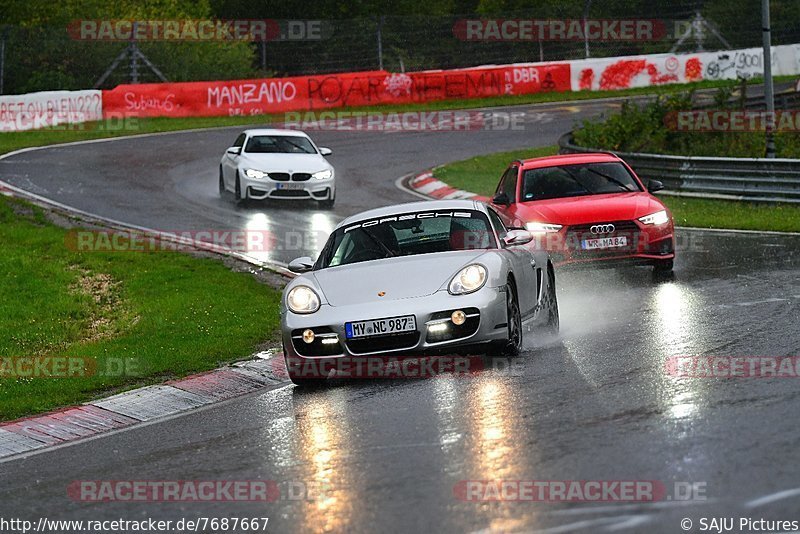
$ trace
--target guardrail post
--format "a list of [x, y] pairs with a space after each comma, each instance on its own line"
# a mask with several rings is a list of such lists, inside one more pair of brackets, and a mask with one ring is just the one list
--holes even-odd
[[774, 130], [775, 128], [775, 114], [772, 71], [771, 64], [772, 60], [771, 47], [770, 11], [769, 0], [762, 0], [763, 45], [763, 67], [767, 116], [766, 127], [766, 144], [765, 157], [770, 158], [775, 158]]

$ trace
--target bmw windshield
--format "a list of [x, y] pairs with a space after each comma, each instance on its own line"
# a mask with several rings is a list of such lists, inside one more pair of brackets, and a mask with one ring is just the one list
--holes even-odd
[[463, 211], [442, 211], [407, 213], [360, 221], [337, 229], [330, 237], [316, 265], [318, 269], [394, 257], [464, 250], [496, 248], [496, 242], [486, 215], [478, 211], [467, 210]]
[[274, 153], [315, 154], [318, 152], [308, 138], [301, 136], [273, 135], [256, 135], [249, 138], [245, 147], [244, 153]]
[[624, 165], [618, 162], [574, 164], [531, 169], [524, 171], [521, 195], [522, 202], [568, 197], [625, 192], [641, 192], [642, 188]]

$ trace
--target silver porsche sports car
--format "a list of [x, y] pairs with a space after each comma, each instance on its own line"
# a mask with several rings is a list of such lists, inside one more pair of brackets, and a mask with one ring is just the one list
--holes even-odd
[[282, 339], [290, 377], [297, 384], [326, 378], [302, 374], [298, 364], [367, 356], [416, 356], [430, 354], [475, 352], [514, 356], [521, 348], [524, 329], [539, 324], [556, 333], [559, 323], [554, 270], [547, 253], [523, 246], [533, 241], [527, 230], [507, 228], [492, 207], [470, 200], [417, 202], [370, 210], [343, 220], [334, 230], [316, 262], [307, 256], [293, 261], [288, 269], [301, 274], [285, 288], [281, 306]]

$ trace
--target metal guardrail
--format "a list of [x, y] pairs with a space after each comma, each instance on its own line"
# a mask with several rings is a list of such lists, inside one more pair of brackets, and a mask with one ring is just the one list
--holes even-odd
[[[740, 200], [793, 202], [800, 203], [800, 160], [790, 159], [701, 157], [691, 157], [638, 153], [613, 152], [626, 161], [645, 182], [650, 179], [658, 180], [664, 183], [666, 193], [681, 194], [704, 197], [733, 198]], [[607, 152], [611, 151], [581, 147], [574, 144], [572, 131], [559, 138], [559, 153], [594, 152]]]
[[[793, 110], [800, 109], [800, 93], [793, 88], [774, 93], [774, 104], [776, 110]], [[726, 107], [735, 109], [742, 107], [747, 110], [766, 110], [766, 103], [764, 94], [758, 95], [746, 96], [744, 99], [734, 96], [727, 102]], [[705, 110], [714, 109], [716, 106], [712, 98], [709, 98], [705, 95], [701, 95], [702, 101], [696, 102], [695, 109]]]

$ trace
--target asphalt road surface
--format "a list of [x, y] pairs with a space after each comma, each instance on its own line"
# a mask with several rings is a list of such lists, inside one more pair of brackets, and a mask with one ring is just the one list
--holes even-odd
[[[700, 531], [702, 518], [736, 518], [800, 521], [798, 452], [800, 396], [797, 378], [720, 379], [672, 377], [667, 371], [667, 358], [682, 356], [797, 356], [800, 352], [800, 236], [700, 232], [680, 231], [675, 279], [654, 281], [648, 270], [557, 272], [562, 330], [557, 340], [529, 334], [524, 354], [512, 361], [486, 362], [486, 370], [469, 376], [344, 382], [327, 389], [305, 391], [289, 386], [216, 405], [182, 416], [0, 464], [0, 517], [67, 519], [195, 519], [199, 517], [270, 517], [268, 532], [344, 531], [419, 532], [683, 532], [682, 519], [692, 520], [691, 531]], [[321, 132], [314, 135], [319, 144], [332, 147], [339, 180], [338, 204], [333, 212], [302, 205], [236, 205], [217, 196], [217, 161], [236, 133], [236, 129], [174, 134], [42, 150], [0, 161], [0, 179], [68, 205], [122, 221], [162, 230], [264, 228], [276, 233], [325, 234], [340, 218], [363, 209], [413, 198], [394, 187], [397, 176], [480, 153], [551, 144], [579, 118], [595, 115], [614, 103], [583, 103], [521, 107], [527, 117], [523, 131], [428, 133]], [[67, 496], [67, 486], [79, 480], [257, 480], [273, 480], [283, 492], [271, 503], [124, 503], [78, 502]], [[665, 492], [657, 502], [568, 502], [492, 501], [485, 481], [653, 481]], [[317, 249], [321, 241], [267, 252], [263, 258], [284, 262]], [[464, 498], [466, 486], [484, 489]]]

